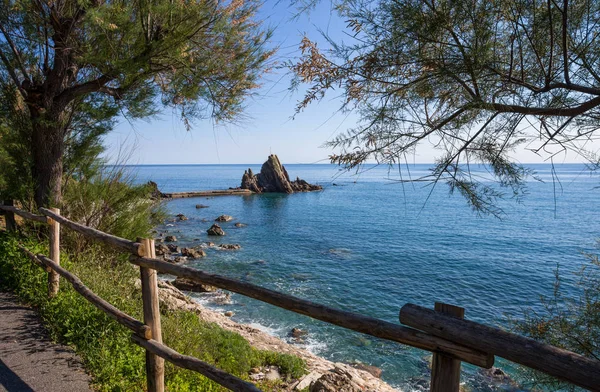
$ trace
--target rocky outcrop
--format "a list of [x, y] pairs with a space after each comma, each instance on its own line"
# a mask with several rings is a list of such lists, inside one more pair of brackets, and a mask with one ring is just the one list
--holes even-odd
[[199, 283], [183, 278], [178, 277], [170, 283], [174, 286], [180, 290], [202, 293], [207, 292], [213, 292], [217, 290], [216, 287]]
[[[355, 391], [358, 386], [360, 392], [393, 392], [398, 391], [368, 372], [340, 363], [334, 363], [313, 354], [299, 347], [288, 344], [279, 339], [251, 326], [237, 323], [220, 313], [206, 308], [183, 294], [166, 281], [158, 281], [160, 302], [169, 309], [178, 309], [191, 311], [196, 314], [204, 321], [216, 323], [221, 327], [241, 335], [255, 348], [259, 350], [266, 350], [298, 356], [306, 361], [309, 374], [304, 376], [293, 385], [291, 390], [298, 391], [307, 389], [321, 391]], [[322, 377], [327, 374], [333, 374], [323, 380]], [[335, 389], [326, 390], [327, 385], [331, 386]]]
[[233, 220], [233, 217], [229, 215], [221, 215], [215, 219], [215, 221], [220, 222], [227, 222]]
[[165, 198], [165, 196], [158, 188], [158, 184], [152, 181], [148, 181], [146, 185], [149, 189], [151, 199], [158, 199]]
[[280, 163], [279, 158], [273, 154], [269, 156], [267, 161], [262, 165], [260, 173], [255, 175], [250, 168], [244, 172], [240, 188], [250, 190], [256, 193], [266, 193], [270, 192], [285, 193], [304, 192], [322, 190], [322, 186], [309, 184], [305, 181], [298, 178], [294, 181], [290, 181], [289, 176], [284, 166]]
[[195, 259], [201, 258], [206, 256], [206, 254], [203, 249], [187, 248], [182, 248], [180, 253], [184, 256]]

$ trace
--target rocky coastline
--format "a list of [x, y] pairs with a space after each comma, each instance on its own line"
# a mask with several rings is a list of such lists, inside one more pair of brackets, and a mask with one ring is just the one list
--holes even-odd
[[[159, 296], [161, 303], [169, 309], [179, 309], [189, 311], [198, 315], [202, 320], [214, 323], [227, 330], [240, 334], [254, 347], [260, 350], [267, 350], [290, 354], [302, 358], [307, 364], [308, 373], [300, 379], [282, 383], [282, 391], [339, 392], [388, 392], [399, 391], [372, 374], [381, 374], [379, 369], [366, 365], [353, 365], [342, 363], [335, 363], [319, 357], [304, 349], [287, 343], [280, 339], [251, 326], [238, 323], [229, 318], [234, 314], [224, 314], [211, 310], [196, 302], [177, 288], [170, 281], [159, 281]], [[267, 372], [257, 368], [258, 372], [250, 378], [260, 378]], [[207, 287], [207, 291], [213, 291], [213, 287]]]

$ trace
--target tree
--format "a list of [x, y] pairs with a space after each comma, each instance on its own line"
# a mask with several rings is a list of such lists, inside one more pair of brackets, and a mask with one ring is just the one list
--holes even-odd
[[460, 191], [475, 210], [495, 214], [500, 213], [494, 201], [503, 194], [497, 186], [486, 185], [470, 174], [469, 163], [486, 163], [495, 179], [516, 198], [521, 197], [528, 170], [510, 159], [510, 151], [523, 144], [538, 154], [549, 156], [561, 150], [574, 150], [593, 163], [599, 159], [586, 149], [586, 143], [595, 138], [600, 122], [600, 1], [443, 0], [381, 0], [377, 2], [362, 0], [343, 0], [336, 5], [340, 15], [348, 21], [350, 43], [329, 41], [332, 48], [328, 53], [321, 52], [316, 44], [305, 37], [301, 45], [302, 57], [290, 67], [295, 75], [294, 87], [306, 82], [309, 86], [304, 98], [298, 105], [299, 112], [312, 102], [323, 98], [328, 90], [338, 90], [343, 100], [342, 110], [356, 110], [362, 119], [357, 126], [331, 140], [328, 145], [341, 151], [330, 157], [332, 162], [352, 168], [373, 157], [379, 162], [394, 164], [400, 162], [419, 145], [429, 142], [442, 152], [430, 175], [418, 181], [447, 181], [451, 191]]
[[270, 34], [255, 19], [258, 2], [233, 1], [223, 5], [220, 1], [205, 0], [186, 2], [159, 0], [152, 1], [54, 0], [3, 0], [0, 10], [0, 83], [11, 104], [9, 116], [3, 120], [10, 127], [21, 126], [26, 135], [31, 159], [31, 176], [35, 187], [34, 198], [38, 206], [59, 205], [61, 198], [61, 182], [65, 149], [83, 141], [75, 135], [97, 114], [106, 122], [119, 112], [129, 118], [143, 118], [155, 115], [160, 105], [178, 110], [187, 127], [194, 118], [210, 117], [220, 120], [232, 119], [243, 107], [244, 97], [257, 87], [257, 82], [272, 53], [263, 46]]

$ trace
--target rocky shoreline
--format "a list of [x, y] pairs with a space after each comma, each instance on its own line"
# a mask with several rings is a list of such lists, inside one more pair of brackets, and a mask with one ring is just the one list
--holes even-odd
[[[235, 322], [227, 315], [208, 309], [195, 301], [167, 281], [159, 281], [159, 296], [161, 303], [169, 309], [179, 309], [193, 312], [205, 321], [214, 323], [227, 330], [235, 332], [242, 336], [256, 349], [274, 351], [294, 355], [306, 361], [307, 367], [309, 373], [300, 379], [284, 384], [281, 390], [286, 391], [335, 392], [389, 392], [398, 391], [374, 375], [380, 373], [379, 369], [365, 365], [354, 366], [342, 363], [335, 363], [315, 355], [306, 350], [287, 343], [256, 328]], [[260, 379], [262, 372], [250, 377]], [[363, 370], [357, 367], [361, 367], [368, 370]]]

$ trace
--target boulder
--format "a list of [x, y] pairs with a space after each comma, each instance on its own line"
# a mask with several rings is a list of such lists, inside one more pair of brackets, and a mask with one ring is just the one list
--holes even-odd
[[244, 172], [241, 183], [240, 189], [248, 189], [256, 193], [274, 192], [281, 193], [288, 193], [313, 191], [323, 189], [318, 185], [312, 185], [298, 178], [294, 181], [290, 181], [289, 176], [284, 166], [280, 163], [279, 159], [276, 155], [271, 154], [266, 162], [262, 165], [260, 173], [255, 175], [250, 168]]
[[330, 372], [325, 374], [315, 381], [310, 387], [309, 392], [363, 392], [363, 389], [346, 376], [339, 374]]
[[227, 317], [232, 317], [234, 314], [234, 312], [232, 311], [227, 311], [223, 314]]
[[246, 227], [247, 225], [243, 223], [238, 222], [233, 225], [238, 228]]
[[208, 208], [209, 206], [201, 204], [198, 204], [194, 207], [197, 209], [199, 209]]
[[207, 231], [208, 235], [219, 236], [223, 236], [226, 234], [221, 227], [217, 224], [213, 224]]
[[185, 216], [185, 215], [180, 213], [181, 214], [177, 214], [176, 217], [181, 221], [185, 221], [189, 219]]
[[237, 250], [241, 249], [241, 246], [238, 244], [221, 244], [218, 246], [220, 249], [227, 250]]
[[171, 235], [165, 237], [165, 242], [177, 242], [177, 238], [175, 236]]
[[163, 256], [171, 253], [168, 246], [165, 245], [161, 243], [157, 244], [155, 244], [155, 251], [156, 255], [161, 256]]
[[215, 219], [215, 221], [220, 222], [227, 222], [233, 220], [233, 217], [228, 215], [221, 215]]
[[171, 282], [173, 286], [181, 290], [201, 293], [208, 292], [213, 292], [217, 290], [217, 288], [213, 286], [203, 284], [195, 282], [185, 278], [178, 277], [178, 278]]
[[206, 256], [206, 254], [202, 249], [188, 248], [182, 248], [180, 253], [184, 256], [196, 259], [201, 258]]

